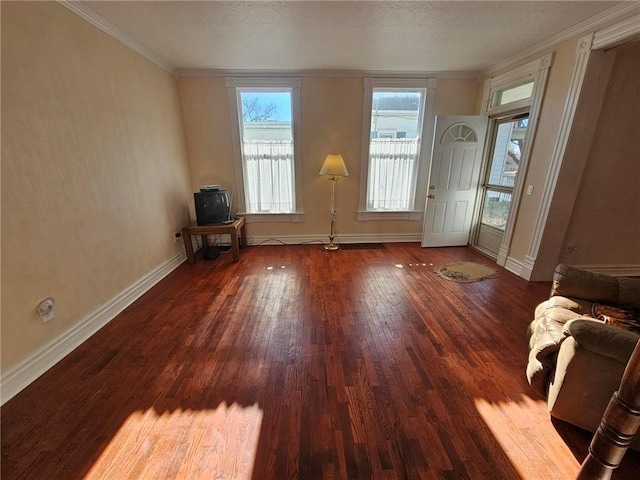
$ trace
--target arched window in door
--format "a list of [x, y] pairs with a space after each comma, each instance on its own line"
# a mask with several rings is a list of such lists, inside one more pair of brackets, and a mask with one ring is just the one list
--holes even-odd
[[442, 144], [450, 143], [471, 142], [477, 142], [477, 135], [474, 129], [468, 125], [464, 123], [456, 123], [447, 129], [443, 135], [441, 141]]

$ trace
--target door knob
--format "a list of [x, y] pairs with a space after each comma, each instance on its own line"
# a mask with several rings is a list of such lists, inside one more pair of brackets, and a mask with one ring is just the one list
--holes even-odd
[[435, 199], [435, 195], [431, 194], [430, 194], [426, 197], [429, 199]]

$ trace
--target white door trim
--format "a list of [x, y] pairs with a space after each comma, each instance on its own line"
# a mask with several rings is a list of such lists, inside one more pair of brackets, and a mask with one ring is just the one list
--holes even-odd
[[[493, 92], [498, 89], [518, 84], [529, 78], [534, 78], [534, 88], [530, 98], [529, 121], [518, 173], [514, 187], [509, 217], [507, 223], [496, 261], [498, 265], [505, 266], [509, 257], [516, 219], [524, 187], [524, 180], [526, 176], [537, 129], [538, 120], [545, 91], [549, 72], [553, 62], [553, 52], [538, 59], [502, 75], [488, 79], [485, 83], [482, 103], [483, 113], [488, 114], [492, 117], [505, 116], [509, 113], [503, 109], [491, 108], [489, 104]], [[524, 105], [519, 103], [507, 108], [514, 112], [521, 110]], [[490, 153], [485, 152], [484, 168], [488, 160], [486, 156]]]

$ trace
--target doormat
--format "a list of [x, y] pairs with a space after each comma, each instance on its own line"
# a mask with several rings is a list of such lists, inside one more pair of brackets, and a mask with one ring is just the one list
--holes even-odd
[[385, 249], [384, 244], [380, 243], [351, 243], [349, 244], [340, 244], [340, 248], [344, 250], [366, 250], [381, 249]]
[[474, 262], [460, 262], [439, 266], [434, 269], [434, 272], [442, 278], [460, 283], [471, 283], [486, 279], [495, 278], [499, 276], [500, 272], [495, 268], [482, 264]]

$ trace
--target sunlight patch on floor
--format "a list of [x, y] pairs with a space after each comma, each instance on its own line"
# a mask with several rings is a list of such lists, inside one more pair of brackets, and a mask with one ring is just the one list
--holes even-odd
[[264, 412], [256, 405], [244, 407], [234, 403], [229, 406], [224, 401], [215, 409], [166, 411], [159, 414], [153, 408], [132, 413], [108, 444], [84, 479], [122, 478], [184, 479], [217, 478], [251, 479]]
[[[574, 478], [579, 468], [579, 462], [554, 428], [546, 409], [546, 402], [532, 399], [525, 396], [519, 401], [510, 401], [490, 402], [484, 399], [475, 398], [475, 404], [476, 408], [483, 420], [504, 453], [524, 480], [529, 479], [552, 478]], [[555, 466], [550, 466], [549, 457], [554, 457]], [[528, 445], [525, 451], [520, 445]], [[536, 448], [530, 448], [533, 442]], [[535, 424], [535, 428], [530, 427]]]

